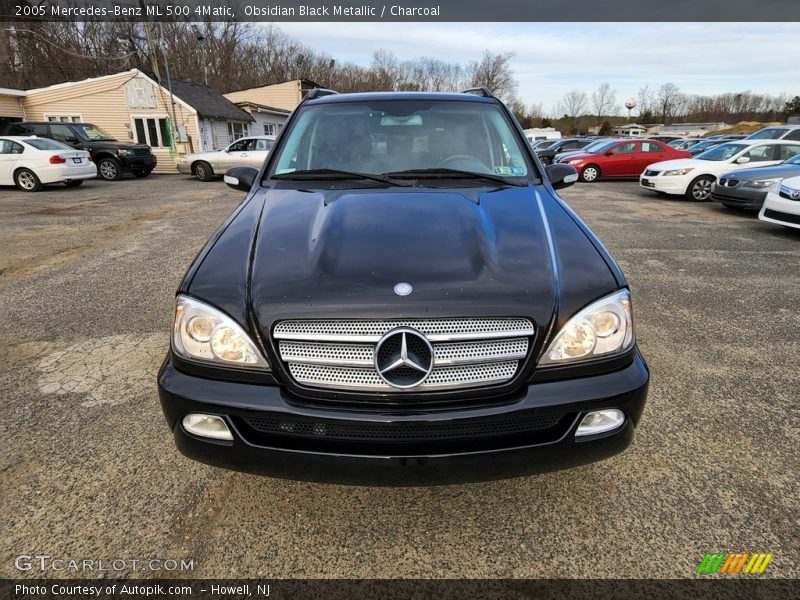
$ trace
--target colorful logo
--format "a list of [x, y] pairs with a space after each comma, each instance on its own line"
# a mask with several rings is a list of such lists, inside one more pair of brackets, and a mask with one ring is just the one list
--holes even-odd
[[706, 553], [703, 559], [697, 568], [696, 573], [705, 575], [717, 573], [722, 574], [744, 574], [759, 575], [763, 573], [773, 557], [773, 553], [731, 553], [720, 552], [712, 554]]

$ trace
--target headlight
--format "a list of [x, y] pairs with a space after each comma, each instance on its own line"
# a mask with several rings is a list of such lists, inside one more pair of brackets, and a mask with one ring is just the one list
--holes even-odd
[[121, 148], [116, 151], [120, 155], [131, 155], [133, 154], [133, 150], [129, 149]]
[[184, 358], [243, 367], [268, 369], [269, 365], [250, 338], [239, 325], [222, 312], [190, 297], [179, 295], [177, 299], [172, 344], [174, 352]]
[[680, 176], [685, 175], [694, 170], [693, 168], [684, 168], [686, 169], [668, 170], [663, 172], [661, 176]]
[[763, 189], [771, 187], [775, 184], [781, 181], [781, 178], [775, 178], [771, 179], [747, 181], [743, 184], [743, 187], [758, 189]]
[[569, 159], [568, 164], [578, 164], [582, 162], [582, 160], [578, 159], [574, 159], [576, 160], [570, 160]]
[[581, 310], [564, 325], [539, 361], [540, 366], [560, 364], [623, 353], [632, 347], [635, 339], [633, 327], [630, 295], [627, 290], [622, 290], [595, 302]]

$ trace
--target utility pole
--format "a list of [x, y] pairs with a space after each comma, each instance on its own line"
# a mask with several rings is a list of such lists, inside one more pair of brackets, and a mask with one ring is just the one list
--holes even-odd
[[160, 35], [160, 44], [164, 61], [166, 76], [167, 86], [169, 93], [172, 117], [172, 143], [174, 148], [177, 127], [177, 120], [175, 110], [175, 105], [172, 88], [166, 47], [163, 30], [163, 24], [159, 21]]

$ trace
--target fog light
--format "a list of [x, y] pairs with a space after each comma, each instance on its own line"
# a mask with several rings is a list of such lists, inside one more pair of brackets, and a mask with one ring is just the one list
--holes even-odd
[[575, 434], [576, 437], [600, 434], [613, 430], [619, 427], [624, 423], [625, 417], [622, 411], [615, 409], [606, 409], [587, 413], [583, 418]]
[[223, 418], [213, 415], [192, 413], [184, 417], [182, 423], [185, 430], [197, 436], [223, 440], [233, 440], [232, 434]]

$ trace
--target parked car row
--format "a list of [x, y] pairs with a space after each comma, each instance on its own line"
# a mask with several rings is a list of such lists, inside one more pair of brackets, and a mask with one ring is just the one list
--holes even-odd
[[117, 141], [111, 134], [94, 124], [78, 122], [44, 122], [12, 122], [6, 126], [3, 135], [43, 138], [53, 140], [73, 149], [88, 151], [97, 167], [97, 173], [100, 178], [110, 181], [121, 179], [125, 173], [130, 173], [137, 177], [147, 177], [157, 165], [157, 160], [149, 145]]
[[592, 144], [586, 146], [582, 152], [563, 155], [555, 162], [569, 164], [577, 170], [580, 180], [586, 182], [593, 182], [603, 178], [629, 178], [636, 177], [649, 165], [655, 162], [672, 159], [685, 158], [691, 156], [688, 152], [674, 149], [663, 142], [650, 139], [617, 138], [613, 139], [599, 140]]

